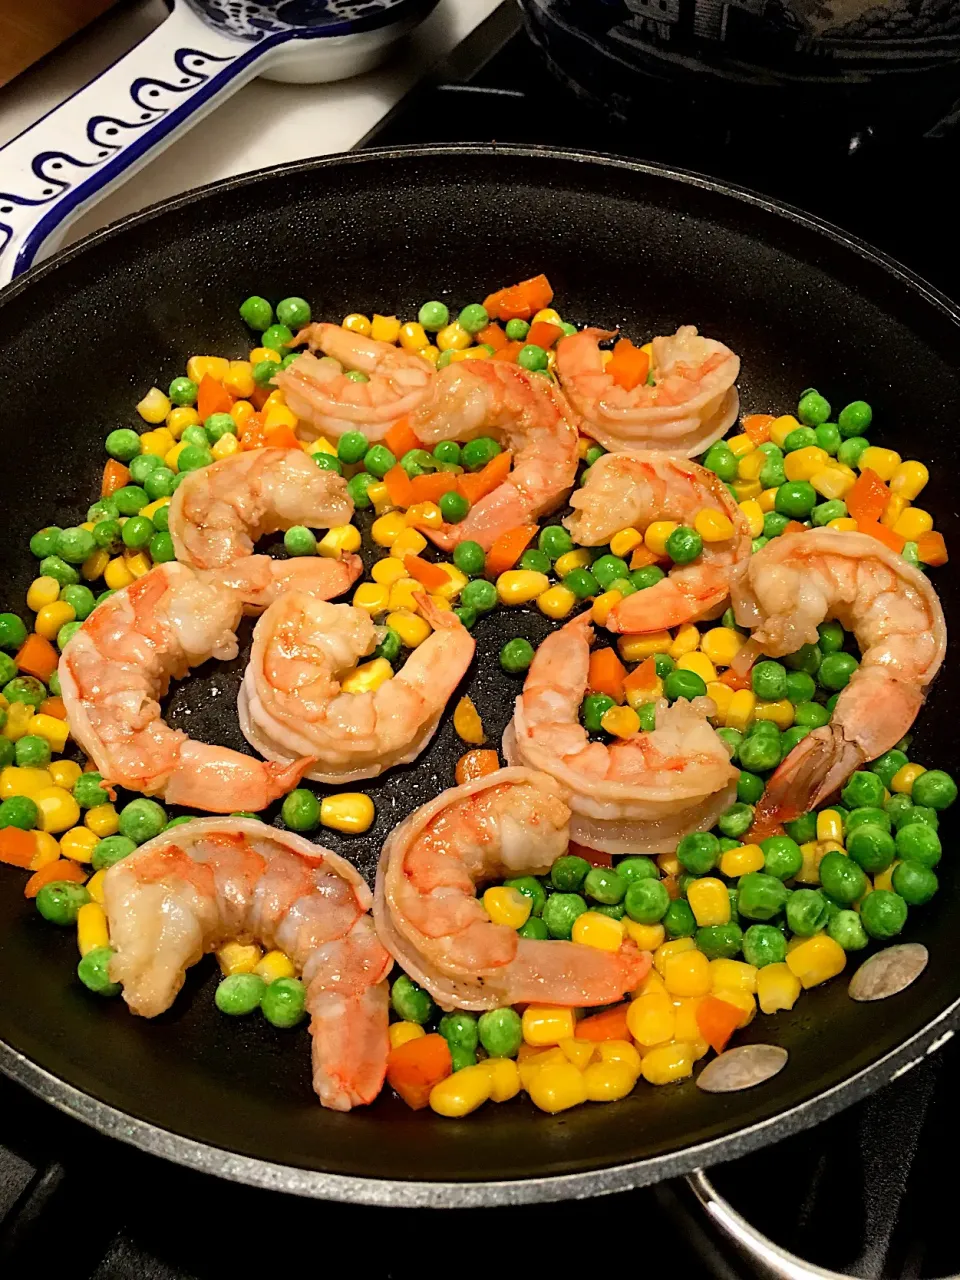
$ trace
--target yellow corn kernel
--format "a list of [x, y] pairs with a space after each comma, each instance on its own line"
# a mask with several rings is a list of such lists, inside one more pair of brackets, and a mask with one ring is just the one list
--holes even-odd
[[124, 556], [124, 561], [129, 572], [135, 579], [143, 576], [152, 568], [152, 562], [147, 554], [138, 551], [136, 554], [128, 554]]
[[903, 513], [910, 505], [907, 499], [898, 495], [891, 494], [882, 513], [880, 522], [888, 527], [893, 528]]
[[594, 598], [591, 613], [592, 621], [599, 626], [605, 626], [610, 613], [615, 606], [624, 598], [619, 590], [608, 590]]
[[569, 1061], [558, 1046], [545, 1049], [539, 1049], [521, 1042], [517, 1058], [517, 1062], [523, 1087], [526, 1088], [530, 1080], [542, 1068], [548, 1065], [563, 1064]]
[[[571, 1063], [565, 1061], [561, 1063], [552, 1063], [541, 1067], [532, 1074], [526, 1087], [532, 1102], [541, 1110], [554, 1114], [580, 1104], [586, 1100], [586, 1090], [583, 1074]], [[455, 1079], [462, 1075], [462, 1070], [450, 1079]]]
[[235, 360], [229, 362], [228, 368], [222, 380], [222, 385], [236, 398], [244, 398], [253, 394], [256, 385], [253, 378], [253, 367], [251, 362], [243, 360]]
[[465, 695], [459, 701], [455, 709], [453, 721], [455, 731], [462, 740], [473, 745], [480, 745], [486, 740], [480, 716], [471, 698]]
[[770, 425], [770, 440], [782, 449], [787, 437], [794, 430], [800, 427], [799, 421], [792, 415], [784, 415], [777, 418]]
[[757, 977], [757, 997], [762, 1013], [771, 1014], [778, 1011], [791, 1009], [799, 996], [801, 989], [800, 981], [786, 963], [774, 963], [765, 966], [759, 970]]
[[351, 332], [359, 335], [365, 337], [371, 336], [372, 328], [372, 322], [368, 317], [360, 313], [349, 313], [342, 321], [341, 327]]
[[614, 1102], [628, 1096], [636, 1084], [637, 1076], [624, 1062], [600, 1062], [589, 1064], [584, 1070], [583, 1081], [587, 1100], [597, 1102]]
[[352, 603], [354, 607], [363, 609], [374, 616], [387, 610], [389, 601], [389, 588], [381, 583], [362, 583], [356, 589], [352, 598]]
[[707, 696], [713, 700], [717, 711], [711, 718], [715, 723], [724, 724], [726, 717], [734, 692], [731, 688], [718, 680], [715, 680], [707, 683]]
[[104, 882], [106, 875], [106, 868], [102, 868], [91, 876], [84, 886], [87, 890], [94, 902], [102, 906], [105, 900], [104, 889]]
[[455, 565], [450, 562], [438, 562], [438, 567], [442, 567], [448, 576], [448, 582], [439, 588], [432, 594], [432, 598], [438, 597], [447, 602], [455, 600], [460, 594], [469, 581], [468, 577]]
[[699, 651], [693, 651], [681, 655], [676, 663], [677, 669], [692, 671], [708, 684], [717, 680], [717, 674], [714, 664], [706, 653]]
[[794, 705], [785, 699], [774, 701], [757, 700], [754, 713], [754, 720], [765, 720], [775, 723], [780, 730], [784, 731], [793, 725], [794, 719]]
[[82, 523], [79, 527], [83, 529], [88, 532], [92, 532], [95, 526], [94, 522], [90, 521], [87, 521]]
[[46, 576], [40, 576], [33, 580], [27, 592], [26, 602], [29, 609], [38, 612], [43, 608], [59, 601], [60, 583], [54, 578]]
[[763, 531], [763, 513], [755, 498], [739, 501], [739, 509], [747, 523], [751, 537], [759, 537]]
[[597, 1044], [588, 1040], [572, 1038], [566, 1038], [557, 1045], [568, 1061], [582, 1071], [587, 1067], [596, 1054]]
[[489, 1058], [481, 1065], [485, 1067], [489, 1075], [491, 1084], [490, 1099], [496, 1103], [508, 1101], [519, 1093], [521, 1086], [521, 1081], [518, 1066], [514, 1060], [507, 1058]]
[[626, 693], [626, 700], [629, 707], [637, 712], [647, 702], [655, 700], [663, 696], [663, 681], [657, 676], [650, 685], [640, 689], [629, 689]]
[[255, 943], [244, 944], [236, 940], [224, 944], [216, 952], [216, 957], [222, 973], [226, 976], [253, 973], [262, 956], [262, 949]]
[[77, 914], [77, 934], [78, 948], [82, 957], [94, 949], [109, 946], [109, 935], [106, 915], [101, 905], [93, 901], [82, 904]]
[[547, 307], [539, 310], [533, 317], [531, 323], [546, 323], [558, 326], [562, 324], [561, 318], [557, 311], [551, 307]]
[[274, 949], [264, 954], [255, 967], [254, 972], [268, 984], [280, 978], [289, 978], [295, 976], [296, 970], [292, 961], [282, 950]]
[[405, 521], [411, 527], [418, 528], [439, 529], [444, 523], [442, 514], [438, 505], [431, 500], [412, 504], [405, 512]]
[[273, 404], [266, 412], [263, 419], [264, 429], [284, 426], [294, 429], [298, 422], [297, 416], [285, 405]]
[[824, 809], [817, 814], [816, 823], [816, 834], [818, 840], [829, 840], [842, 843], [843, 837], [843, 825], [840, 813], [833, 809]]
[[690, 883], [688, 890], [688, 901], [698, 925], [702, 927], [727, 924], [730, 920], [731, 910], [730, 898], [726, 886], [717, 877], [699, 877]]
[[643, 635], [626, 635], [619, 638], [617, 647], [621, 658], [626, 662], [639, 662], [658, 653], [668, 653], [673, 643], [673, 639], [669, 631], [662, 631]]
[[825, 450], [817, 446], [808, 446], [788, 453], [784, 459], [784, 473], [788, 481], [808, 481], [826, 467], [830, 456]]
[[241, 446], [237, 437], [229, 433], [222, 436], [211, 448], [211, 452], [215, 460], [219, 461], [232, 456], [241, 451]]
[[809, 481], [818, 494], [825, 499], [843, 499], [855, 483], [855, 476], [848, 476], [832, 466], [826, 466], [809, 477]]
[[592, 562], [589, 552], [583, 548], [578, 548], [560, 556], [556, 561], [554, 568], [556, 575], [560, 578], [577, 569], [588, 568]]
[[457, 1118], [467, 1116], [489, 1100], [491, 1093], [492, 1077], [485, 1062], [464, 1068], [434, 1085], [430, 1092], [429, 1103], [432, 1110], [444, 1116]]
[[390, 591], [389, 606], [391, 610], [407, 613], [416, 614], [418, 606], [415, 596], [422, 593], [423, 587], [417, 580], [409, 577], [404, 577], [391, 584]]
[[403, 565], [395, 559], [389, 557], [385, 557], [375, 562], [371, 570], [371, 575], [376, 583], [389, 587], [394, 583], [406, 577], [407, 573]]
[[375, 313], [372, 317], [370, 336], [375, 340], [393, 344], [397, 342], [401, 328], [401, 323], [396, 316], [385, 316]]
[[572, 1009], [565, 1007], [532, 1004], [527, 1006], [522, 1016], [522, 1032], [525, 1043], [535, 1047], [557, 1046], [562, 1039], [574, 1037], [575, 1029], [575, 1017]]
[[168, 427], [164, 426], [144, 433], [140, 436], [141, 453], [162, 458], [167, 451], [175, 445], [176, 439]]
[[604, 951], [615, 952], [619, 951], [625, 935], [625, 928], [623, 920], [617, 920], [597, 912], [588, 910], [580, 915], [574, 923], [572, 931], [572, 941]]
[[728, 878], [735, 878], [748, 873], [762, 870], [765, 864], [764, 854], [758, 844], [746, 844], [737, 849], [726, 850], [721, 856], [720, 867], [722, 874]]
[[739, 504], [758, 501], [763, 491], [759, 480], [746, 480], [738, 479], [731, 484], [736, 500]]
[[595, 1047], [599, 1061], [605, 1063], [615, 1063], [625, 1066], [633, 1075], [635, 1080], [640, 1075], [641, 1056], [636, 1047], [627, 1040], [608, 1040], [597, 1043]]
[[93, 851], [100, 842], [99, 838], [85, 826], [75, 826], [64, 832], [59, 843], [62, 856], [80, 863], [91, 863]]
[[577, 598], [574, 593], [562, 584], [556, 584], [541, 593], [536, 600], [538, 609], [546, 616], [554, 620], [561, 620], [569, 615], [577, 603]]
[[[800, 884], [819, 884], [819, 864], [827, 849], [818, 841], [814, 840], [800, 845], [802, 859], [802, 865], [795, 878]], [[835, 842], [829, 842], [831, 846]]]
[[640, 924], [625, 917], [622, 922], [625, 927], [627, 936], [632, 939], [641, 950], [655, 951], [663, 942], [666, 934], [664, 928], [661, 924], [646, 925]]
[[[196, 409], [186, 406], [179, 406], [172, 409], [166, 418], [165, 429], [169, 434], [170, 440], [166, 442], [168, 447], [163, 454], [155, 455], [165, 457], [167, 453], [181, 437], [186, 427], [200, 425], [200, 420]], [[163, 438], [159, 437], [159, 431], [146, 434], [158, 438], [158, 445]]]
[[422, 325], [417, 322], [408, 322], [400, 327], [398, 333], [399, 343], [402, 348], [409, 351], [420, 352], [431, 343]]
[[52, 603], [42, 606], [37, 613], [35, 624], [35, 631], [48, 640], [55, 641], [58, 632], [62, 626], [75, 620], [76, 615], [72, 606], [65, 601], [58, 600]]
[[408, 1021], [401, 1021], [390, 1024], [388, 1031], [389, 1041], [391, 1049], [397, 1048], [404, 1044], [416, 1039], [421, 1038], [426, 1034], [424, 1028], [419, 1024]]
[[385, 624], [395, 630], [406, 647], [412, 649], [418, 647], [431, 633], [432, 628], [421, 616], [406, 609], [394, 609], [385, 619]]
[[730, 666], [743, 644], [745, 637], [733, 628], [718, 625], [703, 633], [700, 642], [701, 651], [715, 666], [725, 668]]
[[901, 457], [895, 450], [874, 446], [868, 446], [860, 456], [857, 465], [861, 473], [866, 469], [873, 470], [883, 481], [890, 481], [902, 461]]
[[696, 626], [690, 623], [685, 623], [678, 628], [668, 650], [669, 654], [676, 662], [685, 655], [696, 651], [700, 643], [700, 634]]
[[873, 890], [881, 890], [893, 891], [893, 874], [897, 866], [900, 865], [900, 860], [895, 860], [891, 865], [882, 872], [876, 874], [873, 878]]
[[248, 357], [249, 363], [253, 366], [267, 360], [280, 364], [282, 358], [279, 353], [274, 349], [261, 346], [250, 350]]
[[890, 784], [890, 791], [898, 793], [911, 795], [916, 778], [926, 771], [924, 766], [914, 763], [908, 763], [900, 768], [894, 775]]
[[187, 376], [196, 383], [200, 382], [205, 375], [210, 377], [217, 381], [221, 381], [227, 372], [229, 365], [228, 360], [222, 357], [214, 356], [198, 356], [190, 357], [187, 363]]
[[31, 733], [44, 738], [50, 746], [53, 752], [63, 752], [69, 735], [69, 727], [66, 721], [50, 715], [41, 713], [33, 716], [31, 723]]
[[737, 990], [752, 993], [756, 991], [757, 967], [742, 961], [724, 958], [719, 958], [710, 962], [711, 989], [715, 992], [722, 990], [731, 991]]
[[725, 727], [734, 728], [741, 732], [745, 732], [754, 719], [757, 702], [756, 695], [750, 690], [736, 690], [729, 704], [725, 720]]
[[351, 524], [330, 528], [317, 543], [317, 550], [318, 554], [329, 558], [340, 559], [346, 554], [355, 553], [360, 549], [362, 541], [360, 531]]
[[[32, 833], [35, 851], [29, 865], [29, 870], [37, 870], [59, 859], [60, 855], [59, 843], [53, 835], [35, 829]], [[103, 899], [93, 895], [98, 902]]]
[[342, 676], [340, 683], [342, 692], [349, 694], [357, 694], [374, 692], [393, 676], [393, 669], [389, 661], [381, 657], [356, 667]]
[[394, 539], [390, 547], [390, 555], [402, 561], [408, 555], [419, 555], [427, 546], [427, 539], [414, 527], [405, 527]]
[[647, 1049], [670, 1041], [674, 1034], [676, 1017], [674, 1008], [667, 993], [663, 991], [652, 990], [633, 999], [630, 1004], [627, 1013], [627, 1024], [633, 1039]]
[[103, 576], [110, 558], [108, 552], [102, 548], [97, 548], [83, 563], [81, 567], [82, 577], [87, 581], [92, 582]]
[[323, 826], [349, 834], [357, 834], [365, 832], [372, 825], [375, 815], [374, 803], [366, 793], [354, 793], [346, 792], [322, 797], [320, 809], [320, 821]]
[[767, 461], [767, 454], [759, 450], [753, 450], [739, 459], [737, 471], [737, 478], [742, 481], [754, 482], [759, 480], [760, 474]]
[[187, 447], [186, 442], [180, 441], [164, 455], [163, 461], [165, 465], [176, 472], [178, 472], [178, 458], [183, 449]]
[[694, 521], [694, 528], [700, 535], [704, 543], [711, 543], [725, 541], [734, 536], [734, 525], [727, 515], [720, 509], [707, 507], [700, 510], [697, 514]]
[[482, 900], [483, 906], [493, 923], [515, 929], [522, 927], [529, 918], [532, 907], [532, 900], [514, 888], [503, 886], [493, 886], [484, 892]]
[[161, 508], [170, 504], [170, 499], [166, 497], [157, 499], [141, 509], [140, 515], [152, 520], [156, 514]]
[[829, 521], [827, 527], [843, 531], [856, 532], [858, 528], [857, 522], [853, 518], [847, 517], [839, 517]]
[[623, 559], [644, 542], [644, 536], [632, 526], [621, 530], [614, 534], [610, 541], [610, 553]]
[[[710, 962], [704, 954], [698, 950], [689, 951], [669, 957], [664, 967], [664, 981], [667, 992], [675, 997], [705, 996], [710, 990]], [[724, 888], [724, 894], [730, 903]]]
[[47, 770], [51, 776], [52, 784], [71, 790], [82, 771], [79, 765], [72, 761], [64, 759], [52, 761]]
[[[248, 400], [238, 400], [234, 402], [229, 411], [231, 417], [238, 428], [242, 428], [247, 421], [254, 415], [255, 411], [254, 406]], [[321, 442], [317, 441], [314, 444], [314, 452]]]
[[644, 542], [649, 551], [659, 557], [666, 557], [666, 542], [674, 530], [679, 527], [676, 521], [655, 521], [648, 526], [644, 534]]
[[804, 940], [794, 949], [787, 954], [786, 963], [791, 971], [799, 980], [804, 989], [809, 989], [839, 974], [845, 966], [845, 953], [838, 943], [826, 934], [819, 934]]
[[735, 456], [740, 459], [756, 450], [756, 446], [751, 438], [745, 434], [738, 434], [727, 439], [726, 443]]
[[[654, 954], [654, 965], [656, 970], [662, 977], [665, 973], [665, 967], [668, 960], [675, 955], [695, 949], [695, 941], [691, 936], [668, 941], [661, 945]], [[676, 874], [676, 872], [665, 872], [665, 874]], [[676, 866], [679, 870], [679, 862]]]
[[470, 333], [455, 321], [442, 328], [436, 335], [436, 344], [441, 352], [450, 351], [462, 351], [471, 345], [472, 339]]
[[756, 497], [757, 504], [760, 508], [762, 513], [766, 514], [774, 510], [777, 490], [775, 487], [761, 491]]
[[145, 421], [153, 425], [158, 425], [164, 421], [172, 407], [169, 399], [158, 387], [152, 387], [136, 406], [136, 410]]
[[369, 486], [367, 490], [367, 495], [373, 505], [377, 516], [394, 512], [395, 508], [390, 498], [389, 491], [385, 483], [381, 481]]
[[740, 988], [728, 987], [713, 987], [711, 994], [736, 1008], [740, 1010], [741, 1016], [737, 1025], [738, 1029], [745, 1027], [752, 1021], [756, 1014], [757, 1008], [755, 996], [752, 992]]
[[910, 541], [915, 541], [923, 534], [932, 530], [934, 522], [929, 512], [917, 507], [908, 507], [893, 526], [894, 532]]
[[701, 1032], [696, 1017], [697, 1011], [702, 1003], [703, 995], [675, 998], [673, 1002], [675, 1011], [675, 1039], [681, 1041], [689, 1043], [695, 1042], [701, 1038]]
[[285, 393], [278, 388], [271, 391], [264, 402], [261, 411], [265, 416], [271, 408], [278, 406], [286, 406]]
[[644, 1055], [641, 1066], [641, 1074], [650, 1084], [661, 1085], [672, 1083], [689, 1077], [692, 1073], [694, 1057], [690, 1043], [679, 1041], [654, 1048]]
[[38, 792], [54, 785], [51, 773], [45, 768], [8, 766], [0, 770], [0, 800], [21, 796], [33, 798]]
[[371, 536], [375, 544], [386, 547], [391, 547], [396, 539], [408, 529], [403, 513], [395, 510], [375, 520], [371, 528]]
[[601, 727], [607, 732], [625, 740], [634, 737], [639, 733], [640, 721], [636, 711], [629, 706], [615, 706], [608, 709], [601, 718]]
[[6, 723], [3, 729], [3, 737], [15, 742], [30, 731], [30, 727], [34, 716], [34, 710], [31, 705], [21, 702], [16, 702], [8, 706]]
[[85, 825], [98, 837], [103, 838], [116, 834], [119, 830], [119, 816], [115, 807], [112, 803], [105, 803], [88, 809], [84, 818]]
[[49, 786], [36, 792], [32, 797], [39, 810], [38, 824], [42, 830], [57, 834], [66, 831], [80, 822], [80, 808], [70, 792], [57, 786]]
[[551, 586], [546, 574], [531, 570], [517, 569], [501, 573], [496, 580], [496, 587], [499, 599], [504, 605], [517, 605], [531, 602], [544, 593]]
[[653, 993], [658, 993], [662, 996], [667, 997], [667, 992], [661, 975], [654, 966], [650, 969], [638, 988], [632, 993], [634, 998]]
[[657, 864], [660, 871], [666, 876], [675, 876], [679, 875], [682, 869], [675, 853], [670, 853], [666, 852], [657, 856]]
[[918, 461], [904, 461], [897, 466], [889, 482], [892, 493], [896, 494], [905, 498], [909, 501], [914, 501], [926, 485], [929, 479], [929, 472], [926, 466]]

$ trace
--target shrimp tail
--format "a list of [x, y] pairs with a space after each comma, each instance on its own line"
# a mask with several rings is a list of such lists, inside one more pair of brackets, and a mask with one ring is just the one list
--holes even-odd
[[699, 607], [695, 607], [684, 593], [680, 591], [672, 579], [665, 577], [651, 587], [633, 593], [614, 605], [607, 617], [605, 627], [615, 633], [639, 634], [658, 631], [681, 625], [696, 617], [700, 617], [705, 609], [721, 602], [726, 593], [722, 590], [716, 601], [700, 602]]
[[783, 824], [814, 808], [834, 791], [868, 758], [859, 744], [847, 739], [841, 726], [834, 723], [815, 730], [802, 739], [783, 761], [770, 779], [756, 810], [751, 835], [756, 838], [764, 837]]

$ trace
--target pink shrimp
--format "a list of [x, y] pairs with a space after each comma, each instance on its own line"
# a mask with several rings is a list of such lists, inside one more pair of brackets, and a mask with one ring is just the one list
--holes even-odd
[[343, 858], [292, 833], [277, 830], [253, 819], [208, 818], [191, 822], [148, 842], [110, 868], [104, 879], [104, 902], [114, 954], [109, 966], [112, 979], [123, 984], [123, 998], [134, 1013], [153, 1018], [170, 1007], [183, 984], [187, 968], [228, 940], [256, 941], [284, 950], [303, 977], [311, 1023], [314, 1087], [324, 1107], [342, 1111], [373, 1101], [383, 1085], [388, 1051], [388, 975], [393, 960], [377, 939], [369, 912], [373, 897], [359, 874]]
[[618, 386], [605, 369], [599, 342], [615, 334], [591, 327], [561, 340], [557, 348], [557, 373], [574, 407], [584, 420], [584, 431], [610, 451], [658, 449], [679, 457], [695, 457], [722, 436], [736, 420], [740, 402], [735, 385], [740, 366], [739, 358], [722, 343], [699, 336], [694, 326], [684, 325], [673, 336], [653, 338], [651, 367], [653, 385], [642, 384], [630, 392]]
[[637, 986], [649, 970], [651, 958], [627, 939], [615, 954], [569, 942], [542, 942], [519, 937], [514, 929], [493, 923], [476, 897], [478, 883], [501, 876], [545, 873], [567, 847], [569, 810], [557, 785], [547, 775], [514, 767], [446, 791], [410, 816], [387, 838], [378, 869], [373, 916], [380, 939], [409, 975], [426, 988], [441, 1007], [479, 1010], [533, 1001], [572, 1006], [612, 1004]]

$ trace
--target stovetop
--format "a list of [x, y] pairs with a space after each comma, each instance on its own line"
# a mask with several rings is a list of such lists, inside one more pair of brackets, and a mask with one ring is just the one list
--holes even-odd
[[[0, 1078], [0, 1276], [24, 1277], [49, 1260], [62, 1280], [202, 1280], [225, 1276], [279, 1274], [294, 1259], [325, 1268], [331, 1258], [374, 1280], [431, 1268], [468, 1279], [536, 1267], [556, 1268], [562, 1257], [589, 1250], [596, 1268], [598, 1246], [622, 1265], [684, 1278], [744, 1279], [758, 1273], [722, 1241], [682, 1181], [574, 1205], [440, 1212], [374, 1209], [306, 1201], [216, 1181], [101, 1137]], [[651, 109], [650, 129], [614, 125], [557, 83], [518, 26], [517, 10], [506, 4], [473, 34], [428, 83], [408, 97], [361, 145], [498, 140], [600, 150], [708, 173], [798, 205], [880, 246], [953, 296], [960, 296], [960, 265], [952, 250], [953, 210], [947, 199], [918, 198], [919, 181], [955, 167], [958, 143], [951, 135], [905, 143], [867, 130], [852, 138], [798, 138], [774, 122], [752, 128]], [[916, 1280], [960, 1274], [960, 1235], [953, 1228], [953, 1188], [944, 1159], [944, 1143], [960, 1129], [956, 1079], [960, 1050], [954, 1042], [875, 1096], [810, 1131], [710, 1172], [715, 1185], [736, 1209], [777, 1244], [822, 1268], [871, 1280]]]

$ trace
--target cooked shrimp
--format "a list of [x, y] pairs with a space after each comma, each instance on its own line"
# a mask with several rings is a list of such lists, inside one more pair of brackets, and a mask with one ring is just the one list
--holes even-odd
[[373, 897], [361, 877], [343, 858], [292, 833], [277, 830], [253, 819], [208, 818], [192, 822], [151, 840], [108, 870], [104, 882], [104, 902], [114, 954], [109, 967], [112, 979], [123, 984], [123, 998], [134, 1013], [152, 1018], [169, 1008], [184, 982], [186, 969], [227, 940], [256, 940], [285, 951], [303, 977], [311, 1023], [314, 1087], [324, 1107], [343, 1111], [372, 1101], [382, 1088], [388, 1051], [388, 983], [392, 959], [377, 939], [369, 911]]
[[862, 654], [860, 665], [839, 697], [829, 724], [811, 732], [792, 750], [769, 781], [757, 812], [756, 828], [769, 827], [813, 808], [840, 787], [853, 771], [892, 748], [909, 730], [946, 652], [946, 625], [938, 597], [927, 577], [873, 537], [857, 533], [818, 529], [776, 538], [749, 560], [732, 592], [738, 623], [751, 627], [753, 644], [774, 658], [818, 641], [818, 624], [834, 618], [855, 635]]
[[730, 575], [751, 555], [751, 537], [746, 520], [724, 484], [712, 472], [695, 463], [660, 452], [606, 453], [591, 467], [585, 483], [570, 498], [574, 513], [564, 521], [575, 541], [584, 546], [604, 546], [616, 531], [633, 525], [643, 531], [653, 521], [667, 520], [692, 526], [697, 514], [705, 508], [720, 509], [733, 524], [733, 536], [722, 541], [705, 543], [701, 554], [693, 563], [671, 567], [669, 574], [652, 586], [628, 595], [611, 610], [605, 625], [614, 632], [638, 633], [661, 630], [721, 612], [730, 591]]
[[172, 561], [160, 565], [95, 608], [65, 648], [59, 663], [59, 674], [70, 731], [108, 783], [166, 798], [170, 802], [218, 812], [262, 809], [293, 787], [313, 761], [308, 757], [285, 765], [269, 764], [226, 748], [197, 742], [164, 723], [159, 702], [171, 682], [212, 657], [225, 661], [238, 656], [235, 630], [242, 613], [242, 596], [211, 577]]
[[441, 1008], [482, 1009], [533, 1001], [570, 1006], [611, 1004], [636, 987], [650, 969], [650, 955], [626, 940], [615, 954], [570, 942], [521, 939], [513, 928], [493, 923], [476, 897], [477, 884], [500, 876], [544, 873], [567, 848], [569, 811], [552, 779], [529, 769], [503, 769], [477, 781], [448, 790], [409, 816], [387, 839], [378, 868], [373, 920], [381, 940], [412, 978], [428, 989]]
[[609, 746], [591, 741], [578, 716], [587, 685], [592, 630], [589, 614], [581, 614], [542, 641], [531, 665], [512, 720], [504, 736], [503, 747], [508, 762], [541, 770], [557, 780], [572, 810], [570, 838], [589, 847], [612, 853], [670, 853], [686, 833], [708, 830], [735, 798], [738, 771], [732, 766], [728, 750], [706, 718], [716, 709], [710, 698], [678, 699], [673, 705], [658, 701], [655, 729]]
[[549, 380], [505, 362], [477, 361], [453, 364], [437, 373], [429, 395], [410, 419], [414, 432], [428, 448], [443, 440], [468, 441], [484, 435], [498, 438], [513, 454], [513, 470], [499, 487], [476, 503], [461, 523], [426, 533], [446, 551], [465, 540], [476, 540], [487, 551], [498, 536], [562, 505], [573, 486], [578, 462], [576, 420], [564, 396]]
[[374, 691], [345, 693], [339, 679], [374, 649], [379, 634], [367, 611], [347, 605], [330, 605], [301, 594], [288, 593], [271, 606], [258, 622], [238, 705], [242, 732], [259, 753], [274, 761], [287, 762], [305, 755], [316, 760], [306, 776], [324, 782], [346, 782], [376, 776], [397, 764], [409, 763], [423, 751], [435, 732], [446, 703], [469, 666], [475, 650], [475, 641], [453, 612], [437, 610], [425, 596], [418, 597], [419, 608], [434, 629], [395, 675]]
[[[315, 323], [304, 328], [294, 339], [296, 346], [307, 342], [312, 350], [324, 351], [324, 359], [307, 352], [300, 355], [287, 369], [274, 375], [274, 384], [283, 390], [289, 407], [300, 419], [300, 426], [336, 439], [347, 431], [362, 431], [370, 441], [379, 441], [396, 421], [413, 411], [428, 392], [434, 376], [434, 369], [424, 357], [390, 344], [362, 336], [332, 323]], [[366, 373], [366, 382], [356, 382], [347, 377], [344, 370]]]
[[275, 560], [266, 555], [249, 556], [221, 570], [211, 570], [199, 575], [223, 584], [239, 594], [246, 612], [255, 613], [265, 609], [288, 591], [299, 591], [320, 600], [329, 600], [343, 594], [363, 573], [363, 565], [359, 555], [345, 554], [339, 560], [328, 557], [314, 556]]
[[574, 407], [584, 418], [584, 431], [610, 451], [658, 449], [679, 457], [695, 457], [721, 437], [736, 420], [740, 402], [735, 385], [740, 366], [739, 358], [722, 343], [698, 335], [695, 326], [681, 326], [674, 335], [653, 338], [651, 367], [653, 385], [642, 384], [631, 391], [620, 388], [606, 371], [598, 342], [615, 335], [592, 327], [560, 340], [557, 349], [557, 373]]
[[344, 479], [334, 471], [320, 469], [309, 455], [298, 449], [263, 448], [238, 453], [188, 474], [174, 494], [169, 507], [169, 529], [178, 561], [198, 569], [225, 569], [252, 555], [254, 544], [261, 536], [298, 525], [324, 529], [349, 523], [355, 510]]

